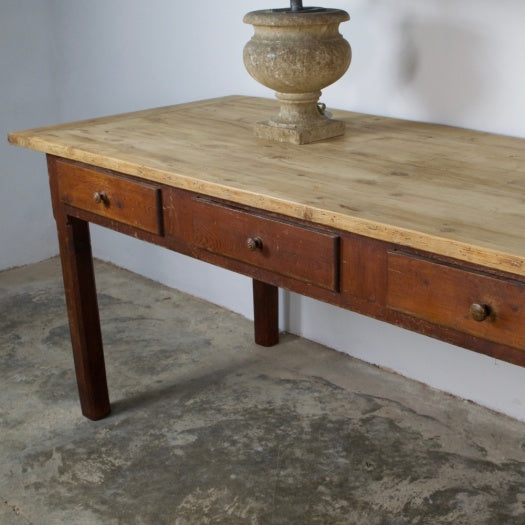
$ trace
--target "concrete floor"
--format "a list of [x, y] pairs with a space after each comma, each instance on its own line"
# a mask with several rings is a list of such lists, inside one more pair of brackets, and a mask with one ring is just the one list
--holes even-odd
[[0, 523], [7, 525], [293, 524], [427, 525], [525, 524], [525, 425], [291, 335], [284, 335], [279, 346], [267, 350], [252, 344], [252, 323], [237, 315], [106, 264], [96, 265], [113, 415], [95, 423], [80, 416], [58, 260], [53, 260], [0, 273], [0, 504]]

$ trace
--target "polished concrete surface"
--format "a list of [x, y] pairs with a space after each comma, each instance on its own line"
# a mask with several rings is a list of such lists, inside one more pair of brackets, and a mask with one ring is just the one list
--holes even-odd
[[240, 316], [106, 264], [97, 263], [97, 280], [113, 413], [109, 418], [94, 423], [80, 416], [58, 260], [52, 260], [0, 273], [0, 523], [7, 525], [300, 524], [427, 525], [525, 524], [525, 425], [291, 335], [283, 335], [281, 344], [269, 350], [252, 344], [252, 324]]

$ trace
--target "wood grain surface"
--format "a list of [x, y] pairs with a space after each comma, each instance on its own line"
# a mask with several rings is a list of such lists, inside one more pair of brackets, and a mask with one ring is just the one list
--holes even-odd
[[345, 136], [303, 146], [268, 142], [255, 138], [252, 125], [276, 111], [276, 102], [264, 99], [234, 96], [13, 133], [9, 133], [9, 141], [14, 144], [180, 188], [186, 189], [379, 239], [525, 276], [525, 237], [521, 229], [525, 215], [525, 140], [442, 126], [334, 110], [334, 118], [345, 120], [347, 128]]
[[[515, 281], [505, 280], [442, 264], [398, 252], [390, 252], [388, 266], [387, 305], [391, 308], [488, 340], [508, 345], [520, 349], [525, 348], [525, 286]], [[473, 318], [471, 311], [472, 305], [483, 306], [487, 308], [486, 314], [480, 319]]]
[[[121, 178], [109, 177], [102, 173], [79, 166], [66, 165], [63, 161], [57, 160], [56, 167], [58, 190], [62, 202], [107, 218], [114, 219], [137, 228], [156, 234], [162, 234], [162, 213], [161, 192], [160, 188], [148, 183], [132, 181]], [[99, 200], [95, 200], [95, 192], [104, 197]]]

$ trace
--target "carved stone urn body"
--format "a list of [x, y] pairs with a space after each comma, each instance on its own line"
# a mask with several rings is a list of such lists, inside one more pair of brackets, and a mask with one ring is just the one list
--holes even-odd
[[251, 12], [245, 15], [244, 22], [254, 26], [254, 35], [244, 48], [244, 63], [247, 70], [261, 84], [274, 90], [280, 103], [280, 113], [269, 120], [257, 123], [255, 129], [257, 136], [271, 140], [303, 144], [340, 135], [346, 130], [344, 122], [329, 119], [319, 107], [318, 102], [322, 89], [338, 80], [348, 68], [351, 60], [351, 47], [339, 32], [339, 23], [349, 20], [349, 14], [342, 10], [323, 8], [305, 8], [298, 11], [287, 9], [271, 9]]

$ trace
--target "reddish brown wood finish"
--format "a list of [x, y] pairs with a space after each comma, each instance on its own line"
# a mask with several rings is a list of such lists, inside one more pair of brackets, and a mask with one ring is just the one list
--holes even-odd
[[279, 343], [278, 320], [278, 287], [253, 279], [254, 324], [255, 342], [260, 345], [268, 347]]
[[233, 208], [207, 199], [198, 199], [193, 200], [192, 211], [193, 243], [199, 248], [286, 276], [330, 290], [338, 291], [338, 235], [289, 222], [283, 219], [277, 220], [264, 215]]
[[343, 294], [356, 298], [376, 303], [383, 304], [387, 286], [386, 257], [386, 248], [387, 244], [362, 237], [349, 235], [344, 237], [341, 250], [342, 256], [342, 281], [341, 285]]
[[154, 234], [162, 234], [162, 217], [161, 194], [159, 187], [146, 183], [134, 181], [97, 170], [89, 169], [82, 166], [57, 160], [56, 165], [56, 175], [60, 200], [65, 204], [91, 212], [104, 217], [118, 221]]
[[[491, 341], [502, 343], [521, 349], [525, 348], [525, 285], [457, 267], [439, 263], [418, 257], [397, 252], [389, 252], [388, 257], [388, 284], [387, 303], [388, 307]], [[487, 318], [481, 321], [473, 319], [470, 307], [475, 306], [485, 306], [487, 310]]]
[[56, 164], [54, 158], [49, 158], [48, 167], [54, 213], [57, 225], [64, 284], [76, 376], [82, 412], [88, 419], [97, 420], [109, 415], [110, 409], [97, 299], [88, 222], [66, 215], [61, 204], [57, 185]]

